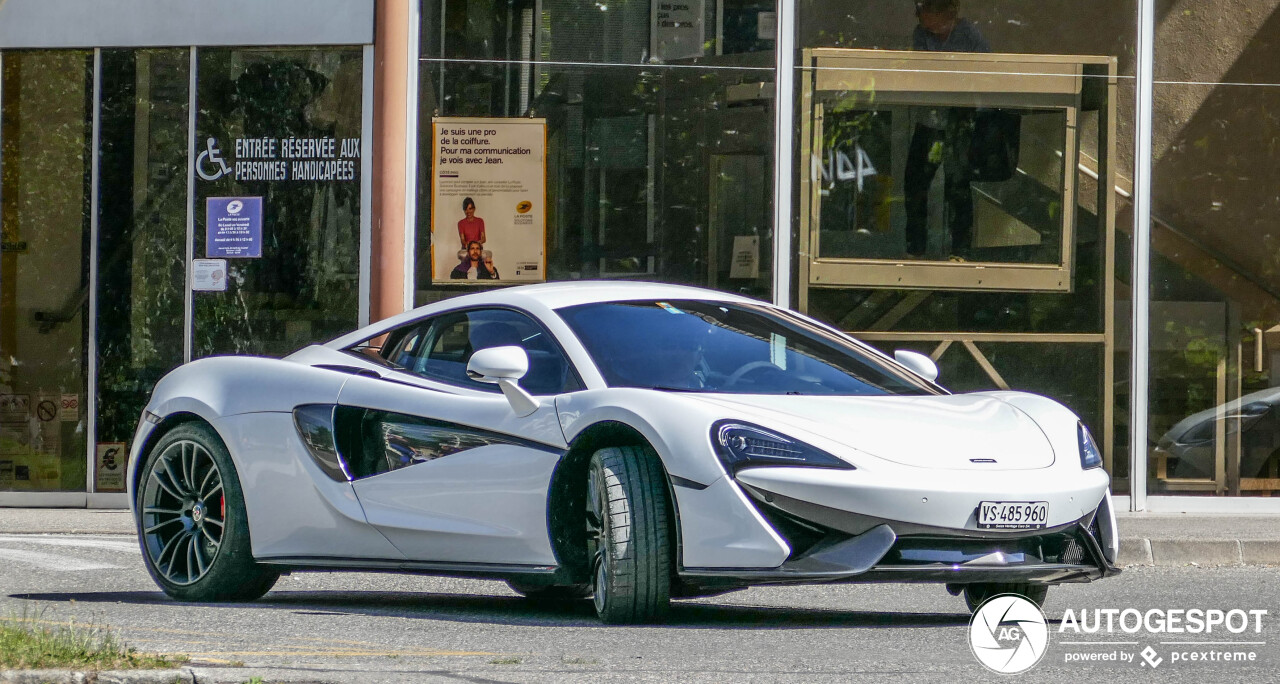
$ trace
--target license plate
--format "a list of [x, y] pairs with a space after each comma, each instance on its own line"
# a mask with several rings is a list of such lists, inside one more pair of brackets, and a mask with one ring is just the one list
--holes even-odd
[[1047, 502], [995, 502], [983, 501], [978, 508], [978, 527], [986, 529], [1038, 529], [1046, 526], [1048, 507]]

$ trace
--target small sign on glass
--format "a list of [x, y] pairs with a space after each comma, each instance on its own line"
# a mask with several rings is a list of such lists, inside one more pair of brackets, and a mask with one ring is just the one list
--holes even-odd
[[191, 273], [191, 289], [194, 291], [223, 292], [227, 290], [227, 259], [193, 259]]

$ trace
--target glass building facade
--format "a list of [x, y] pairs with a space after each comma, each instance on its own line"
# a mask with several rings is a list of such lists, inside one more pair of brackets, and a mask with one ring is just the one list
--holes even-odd
[[[1274, 228], [1276, 148], [1275, 7], [1245, 2], [1225, 22], [1220, 11], [1184, 3], [1088, 0], [1063, 6], [1019, 0], [795, 0], [505, 0], [362, 2], [370, 17], [362, 39], [193, 40], [114, 48], [7, 49], [0, 30], [0, 500], [12, 491], [110, 491], [97, 476], [109, 452], [123, 453], [144, 400], [161, 375], [186, 360], [224, 352], [281, 355], [367, 321], [381, 215], [400, 209], [371, 206], [369, 156], [377, 144], [408, 150], [405, 302], [420, 305], [507, 283], [443, 276], [439, 264], [468, 259], [468, 234], [497, 233], [504, 214], [538, 217], [537, 258], [519, 265], [534, 280], [636, 279], [706, 286], [785, 304], [888, 350], [907, 347], [935, 358], [945, 385], [958, 391], [1013, 388], [1049, 395], [1078, 412], [1103, 444], [1115, 491], [1151, 508], [1245, 510], [1280, 492], [1280, 240]], [[442, 122], [494, 123], [536, 122], [545, 175], [529, 205], [507, 212], [488, 194], [440, 200]], [[382, 107], [369, 73], [386, 36], [373, 37], [371, 16], [388, 11], [410, 26], [408, 136], [378, 137], [370, 119]], [[224, 289], [192, 289], [196, 261], [210, 258], [209, 206], [221, 197], [262, 199], [261, 257], [225, 258]], [[1153, 125], [1147, 131], [1134, 116], [1140, 96], [1139, 17], [1148, 10], [1155, 18]], [[1150, 262], [1145, 345], [1134, 349], [1134, 259]], [[333, 141], [333, 156], [285, 157], [285, 141]], [[1139, 141], [1152, 138], [1150, 192], [1136, 177]], [[321, 176], [292, 174], [295, 161], [334, 162], [347, 171]], [[1135, 243], [1135, 200], [1150, 202], [1151, 224]], [[1150, 370], [1131, 379], [1135, 358]]]
[[[151, 390], [162, 376], [185, 361], [226, 353], [282, 355], [310, 341], [352, 329], [360, 323], [362, 230], [368, 223], [363, 146], [366, 132], [364, 72], [371, 57], [372, 4], [368, 4], [364, 29], [346, 29], [349, 43], [303, 30], [305, 38], [251, 24], [287, 7], [242, 16], [237, 39], [249, 45], [162, 45], [190, 39], [218, 43], [217, 30], [188, 35], [191, 16], [162, 11], [149, 17], [87, 14], [77, 30], [51, 36], [43, 21], [0, 36], [0, 411], [0, 505], [121, 505], [128, 445]], [[254, 252], [224, 254], [212, 242], [223, 237], [214, 208], [218, 201], [261, 206]], [[41, 6], [18, 3], [19, 17], [40, 16]], [[85, 48], [26, 46], [68, 40]], [[141, 40], [131, 33], [137, 21], [153, 30]], [[93, 47], [131, 41], [162, 46]], [[343, 169], [341, 173], [310, 172], [325, 164]], [[201, 284], [197, 266], [216, 277]]]
[[[1151, 239], [1136, 247], [1151, 258], [1149, 373], [1144, 383], [1131, 383], [1132, 276], [1140, 3], [908, 2], [802, 0], [782, 4], [717, 0], [696, 2], [446, 1], [421, 3], [416, 299], [422, 305], [478, 286], [439, 284], [431, 279], [431, 117], [547, 118], [548, 279], [638, 278], [727, 289], [787, 304], [886, 349], [911, 348], [934, 357], [948, 386], [958, 390], [1016, 388], [1050, 395], [1077, 411], [1104, 441], [1117, 493], [1128, 493], [1131, 467], [1143, 468], [1151, 495], [1268, 496], [1280, 491], [1280, 423], [1273, 357], [1280, 362], [1280, 286], [1270, 234], [1274, 79], [1267, 75], [1274, 7], [1249, 7], [1246, 22], [1220, 22], [1214, 11], [1157, 2]], [[1132, 386], [1147, 387], [1146, 435], [1129, 431]], [[1212, 59], [1193, 58], [1207, 43], [1221, 47]], [[791, 99], [789, 120], [777, 116], [781, 98]], [[780, 196], [791, 214], [774, 221]], [[775, 152], [790, 139], [790, 160]]]

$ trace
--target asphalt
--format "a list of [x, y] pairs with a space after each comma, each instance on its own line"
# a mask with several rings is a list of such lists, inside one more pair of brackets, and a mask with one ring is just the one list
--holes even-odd
[[[1127, 513], [1117, 515], [1121, 534], [1120, 565], [1280, 565], [1280, 514], [1262, 515]], [[134, 523], [128, 511], [92, 509], [0, 508], [0, 534], [57, 534], [134, 535]]]
[[[159, 684], [171, 682], [375, 682], [754, 681], [971, 681], [987, 673], [974, 660], [965, 641], [968, 617], [960, 600], [931, 585], [867, 585], [760, 587], [719, 597], [676, 602], [669, 625], [613, 628], [594, 621], [589, 604], [549, 607], [517, 599], [501, 582], [358, 573], [297, 573], [283, 578], [266, 598], [249, 604], [183, 604], [166, 599], [142, 569], [127, 511], [0, 509], [0, 548], [9, 562], [0, 562], [0, 615], [34, 614], [49, 624], [79, 624], [87, 620], [110, 628], [130, 645], [149, 652], [188, 655], [192, 661], [178, 670], [120, 672], [0, 671], [0, 682]], [[1120, 520], [1126, 548], [1143, 550], [1124, 574], [1105, 582], [1057, 587], [1051, 592], [1045, 613], [1056, 623], [1068, 608], [1261, 608], [1280, 616], [1280, 568], [1263, 563], [1246, 549], [1280, 547], [1280, 516], [1126, 515]], [[1134, 663], [1133, 655], [1150, 644], [1166, 659], [1158, 678], [1177, 681], [1274, 681], [1279, 624], [1268, 619], [1265, 631], [1240, 644], [1258, 645], [1258, 662], [1241, 669], [1187, 669], [1173, 662], [1176, 636], [1118, 634], [1128, 644], [1057, 634], [1050, 658], [1026, 681], [1111, 677], [1121, 671], [1070, 661], [1069, 656], [1119, 649], [1131, 658], [1124, 675], [1157, 674]]]

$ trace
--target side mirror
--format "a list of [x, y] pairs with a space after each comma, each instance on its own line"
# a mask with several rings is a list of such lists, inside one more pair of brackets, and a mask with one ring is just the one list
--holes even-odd
[[504, 346], [482, 349], [473, 353], [467, 365], [467, 374], [471, 379], [484, 383], [497, 384], [519, 418], [532, 414], [540, 407], [539, 402], [518, 385], [518, 380], [528, 372], [528, 357], [524, 349], [517, 346]]
[[939, 374], [939, 369], [933, 360], [927, 356], [916, 352], [905, 350], [895, 350], [894, 355], [895, 360], [912, 371], [930, 381], [935, 381]]

